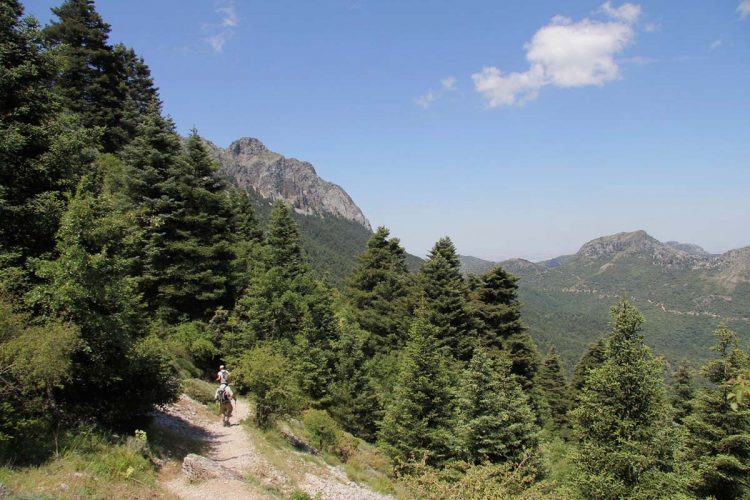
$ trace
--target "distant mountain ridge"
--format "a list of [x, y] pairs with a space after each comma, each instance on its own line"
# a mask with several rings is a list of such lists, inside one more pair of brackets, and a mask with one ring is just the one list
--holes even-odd
[[300, 214], [325, 216], [330, 215], [358, 223], [368, 230], [372, 230], [371, 225], [361, 210], [343, 188], [320, 178], [311, 163], [287, 157], [269, 150], [259, 139], [247, 137], [235, 141], [225, 150], [205, 140], [211, 155], [219, 164], [221, 174], [237, 187], [253, 190], [265, 199], [273, 201], [284, 199]]
[[608, 330], [608, 308], [620, 297], [629, 297], [648, 319], [643, 331], [647, 341], [670, 362], [685, 357], [696, 360], [708, 357], [712, 331], [722, 320], [738, 332], [743, 339], [750, 340], [750, 247], [732, 250], [719, 255], [712, 255], [696, 245], [673, 242], [663, 243], [641, 230], [600, 237], [585, 243], [577, 253], [535, 263], [519, 259], [512, 259], [497, 263], [469, 259], [463, 269], [467, 272], [483, 272], [497, 264], [519, 277], [520, 297], [524, 305], [524, 320], [543, 349], [555, 345], [562, 353], [568, 368], [574, 363], [587, 344]]

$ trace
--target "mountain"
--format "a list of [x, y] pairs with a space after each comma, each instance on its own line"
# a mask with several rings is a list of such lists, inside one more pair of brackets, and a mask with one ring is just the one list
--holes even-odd
[[258, 139], [246, 137], [233, 142], [226, 150], [208, 143], [212, 155], [220, 164], [222, 173], [233, 185], [246, 189], [252, 189], [264, 199], [274, 201], [282, 199], [288, 202], [297, 213], [305, 215], [332, 216], [358, 223], [371, 232], [372, 229], [369, 222], [360, 209], [340, 186], [324, 180], [318, 176], [312, 164], [292, 158], [287, 158], [278, 153], [271, 151]]
[[629, 297], [647, 318], [643, 333], [647, 342], [670, 363], [686, 358], [696, 362], [709, 356], [708, 348], [714, 342], [710, 334], [722, 320], [746, 339], [750, 339], [750, 246], [713, 256], [696, 245], [672, 242], [662, 243], [642, 230], [601, 237], [584, 244], [577, 253], [537, 263], [515, 259], [498, 263], [520, 278], [519, 295], [524, 305], [524, 319], [543, 351], [555, 345], [568, 368], [575, 363], [587, 344], [608, 331], [608, 309], [621, 296]]
[[[260, 220], [264, 222], [268, 219], [272, 203], [281, 198], [293, 207], [303, 246], [315, 270], [338, 284], [352, 270], [372, 233], [371, 225], [361, 210], [343, 188], [320, 178], [312, 165], [308, 162], [286, 157], [270, 150], [258, 139], [247, 137], [235, 141], [225, 150], [204, 139], [210, 154], [219, 163], [219, 174], [231, 184], [245, 190], [250, 194], [253, 206]], [[419, 267], [421, 259], [407, 254], [407, 265], [413, 270]]]

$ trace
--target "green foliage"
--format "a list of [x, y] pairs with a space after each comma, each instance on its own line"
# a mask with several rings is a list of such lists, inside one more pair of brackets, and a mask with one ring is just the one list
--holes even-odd
[[338, 425], [325, 410], [321, 410], [309, 409], [303, 413], [302, 421], [314, 445], [321, 451], [330, 451], [338, 442], [338, 438], [340, 431]]
[[409, 301], [410, 293], [408, 272], [405, 258], [406, 254], [397, 238], [388, 238], [390, 232], [384, 227], [379, 227], [367, 243], [367, 249], [358, 257], [359, 263], [347, 278], [347, 297], [352, 305], [354, 317], [361, 327], [370, 334], [366, 348], [369, 355], [379, 352], [384, 352], [402, 347], [408, 330]]
[[276, 418], [293, 414], [302, 406], [303, 397], [294, 374], [294, 367], [292, 361], [276, 351], [272, 345], [266, 343], [250, 350], [241, 357], [236, 368], [233, 373], [236, 378], [236, 385], [251, 392], [255, 398], [256, 406], [255, 418], [257, 425], [264, 428], [269, 427]]
[[671, 401], [674, 412], [674, 420], [678, 423], [682, 423], [683, 419], [692, 413], [692, 401], [695, 395], [695, 390], [692, 379], [692, 374], [688, 363], [685, 361], [681, 363], [673, 377], [672, 390], [672, 397]]
[[449, 367], [450, 362], [439, 346], [437, 340], [437, 329], [425, 317], [425, 312], [420, 310], [411, 328], [409, 341], [405, 348], [393, 398], [386, 409], [379, 434], [379, 440], [382, 447], [391, 457], [401, 462], [423, 459], [431, 464], [440, 464], [455, 456], [457, 445], [453, 431], [455, 427], [455, 382]]
[[559, 362], [556, 350], [552, 348], [544, 360], [539, 374], [538, 383], [543, 393], [549, 407], [551, 419], [556, 430], [560, 431], [566, 428], [568, 423], [567, 414], [571, 407], [570, 392]]
[[364, 352], [367, 333], [360, 329], [347, 310], [343, 311], [339, 320], [340, 335], [334, 346], [336, 357], [334, 372], [335, 378], [331, 388], [332, 404], [329, 410], [333, 417], [347, 430], [366, 440], [374, 441], [377, 433], [376, 422], [382, 418], [382, 403], [378, 398], [379, 392], [366, 364], [368, 360]]
[[538, 429], [535, 424], [535, 417], [521, 388], [512, 375], [510, 361], [505, 355], [497, 359], [491, 357], [481, 348], [477, 348], [464, 374], [459, 393], [459, 419], [458, 432], [461, 439], [462, 450], [468, 462], [476, 464], [486, 463], [517, 462], [524, 456], [533, 455], [538, 444]]
[[182, 381], [181, 388], [184, 393], [193, 399], [207, 405], [215, 401], [214, 397], [215, 393], [215, 385], [200, 379], [193, 378], [189, 378]]
[[28, 270], [26, 261], [30, 257], [40, 257], [52, 251], [60, 217], [66, 206], [66, 194], [75, 188], [79, 178], [93, 158], [96, 131], [82, 129], [78, 118], [62, 112], [51, 89], [56, 66], [54, 58], [43, 50], [40, 33], [36, 22], [28, 18], [22, 18], [22, 8], [17, 1], [9, 1], [0, 5], [0, 60], [2, 75], [0, 80], [0, 179], [0, 252], [2, 259], [5, 288], [20, 294], [27, 290]]
[[538, 482], [539, 472], [535, 466], [522, 461], [518, 463], [472, 465], [461, 462], [456, 462], [443, 469], [436, 468], [420, 464], [411, 466], [409, 474], [400, 477], [400, 485], [405, 488], [410, 498], [431, 499], [490, 500], [511, 498], [522, 499], [557, 499], [562, 498], [550, 492], [549, 486]]
[[590, 370], [583, 391], [579, 397], [579, 405], [572, 413], [575, 433], [579, 440], [574, 464], [578, 470], [573, 480], [580, 498], [632, 498], [677, 497], [684, 493], [686, 478], [680, 473], [675, 456], [680, 444], [676, 427], [672, 421], [663, 381], [661, 361], [655, 358], [639, 333], [643, 319], [639, 311], [626, 301], [622, 301], [612, 308], [612, 329], [606, 346], [604, 363], [600, 367]]
[[419, 279], [420, 288], [430, 323], [434, 325], [439, 347], [458, 360], [468, 361], [471, 357], [475, 342], [474, 322], [469, 309], [466, 286], [460, 272], [460, 266], [455, 248], [447, 236], [437, 242], [430, 253], [429, 258], [421, 268]]
[[57, 17], [44, 30], [45, 40], [54, 50], [61, 62], [55, 81], [55, 87], [67, 109], [79, 115], [87, 128], [101, 128], [103, 132], [101, 141], [104, 152], [116, 152], [130, 139], [121, 124], [124, 114], [124, 106], [128, 101], [128, 91], [125, 70], [112, 47], [108, 43], [110, 28], [96, 11], [93, 0], [66, 0], [61, 6], [51, 9]]
[[207, 319], [219, 305], [226, 305], [232, 256], [229, 249], [230, 207], [222, 191], [222, 183], [214, 178], [215, 166], [195, 130], [188, 140], [185, 153], [180, 155], [180, 144], [171, 121], [165, 119], [152, 107], [138, 126], [138, 135], [123, 152], [127, 171], [127, 191], [143, 234], [141, 265], [138, 278], [139, 290], [143, 293], [147, 306], [165, 321], [176, 322], [182, 315], [192, 319]]
[[728, 397], [733, 388], [734, 379], [750, 368], [750, 356], [738, 346], [736, 333], [721, 325], [714, 333], [718, 343], [712, 350], [719, 356], [703, 366], [703, 374], [712, 385], [701, 390], [694, 401], [692, 414], [685, 417], [683, 421], [688, 432], [687, 447], [687, 461], [699, 473], [691, 485], [698, 496], [713, 496], [718, 499], [745, 498], [750, 490], [748, 479], [750, 475], [750, 408], [740, 407], [734, 410]]
[[605, 353], [606, 347], [606, 343], [605, 339], [601, 338], [595, 342], [590, 344], [575, 367], [571, 379], [571, 392], [575, 401], [583, 390], [586, 384], [589, 374], [592, 370], [601, 366], [604, 362], [606, 358]]

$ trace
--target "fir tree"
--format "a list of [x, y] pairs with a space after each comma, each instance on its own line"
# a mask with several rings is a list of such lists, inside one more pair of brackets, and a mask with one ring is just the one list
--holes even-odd
[[533, 389], [534, 379], [539, 369], [540, 357], [535, 343], [522, 324], [520, 318], [520, 303], [517, 298], [518, 280], [498, 266], [484, 274], [475, 282], [472, 292], [472, 306], [479, 325], [479, 342], [490, 350], [503, 349], [507, 351], [512, 362], [512, 372], [519, 377], [525, 390], [529, 391]]
[[599, 367], [604, 363], [605, 357], [606, 342], [604, 338], [600, 338], [595, 342], [589, 344], [574, 369], [570, 383], [571, 394], [574, 401], [576, 402], [585, 385], [590, 372], [594, 369]]
[[403, 345], [408, 328], [409, 306], [409, 291], [408, 272], [405, 259], [406, 254], [397, 238], [388, 238], [390, 232], [384, 227], [379, 227], [369, 240], [365, 251], [359, 257], [358, 265], [347, 278], [347, 296], [354, 307], [353, 312], [357, 322], [370, 334], [365, 348], [370, 355], [398, 348]]
[[698, 474], [692, 486], [694, 490], [700, 497], [711, 496], [721, 500], [726, 499], [745, 498], [750, 492], [750, 408], [743, 405], [734, 410], [728, 397], [732, 390], [734, 378], [750, 368], [750, 356], [739, 348], [736, 334], [722, 325], [714, 333], [719, 343], [711, 349], [720, 356], [703, 367], [703, 374], [713, 385], [700, 391], [693, 404], [693, 413], [684, 418], [684, 424], [688, 432], [688, 447], [687, 458], [691, 466]]
[[230, 285], [231, 295], [230, 303], [235, 304], [249, 284], [253, 275], [257, 275], [262, 269], [262, 247], [264, 240], [264, 236], [247, 192], [236, 188], [229, 188], [227, 192], [232, 215], [231, 220], [231, 242], [233, 255], [232, 266], [232, 277]]
[[540, 372], [538, 382], [541, 389], [546, 399], [550, 411], [550, 415], [555, 427], [559, 430], [566, 428], [568, 421], [567, 414], [571, 406], [570, 394], [569, 389], [560, 365], [558, 356], [553, 346], [544, 360]]
[[574, 481], [582, 498], [662, 498], [679, 496], [684, 490], [684, 478], [676, 470], [675, 452], [679, 443], [676, 427], [672, 422], [662, 377], [662, 364], [643, 343], [640, 332], [643, 316], [630, 304], [623, 300], [612, 309], [612, 330], [606, 346], [604, 364], [590, 371], [579, 399], [579, 406], [573, 412], [574, 430], [579, 440]]
[[335, 378], [331, 389], [333, 404], [329, 410], [332, 416], [348, 431], [359, 437], [371, 442], [376, 439], [377, 431], [376, 422], [382, 418], [382, 408], [378, 399], [375, 386], [366, 366], [367, 358], [364, 350], [369, 334], [359, 327], [351, 311], [344, 309], [339, 320], [340, 335], [333, 346], [336, 355]]
[[674, 410], [674, 421], [681, 424], [684, 418], [692, 413], [692, 401], [695, 395], [695, 391], [692, 380], [692, 374], [689, 366], [687, 362], [683, 361], [674, 375], [674, 379], [672, 385], [672, 406]]
[[[32, 18], [23, 18], [23, 9], [18, 1], [12, 0], [0, 4], [0, 134], [0, 255], [0, 264], [4, 268], [3, 273], [13, 274], [2, 279], [11, 288], [23, 288], [23, 283], [28, 275], [24, 265], [28, 257], [40, 257], [53, 251], [60, 217], [65, 209], [67, 195], [71, 193], [95, 156], [96, 133], [83, 130], [76, 117], [63, 113], [51, 89], [56, 67], [55, 61], [51, 54], [44, 51], [38, 26]], [[11, 273], [14, 267], [19, 273]]]
[[60, 56], [62, 63], [56, 79], [56, 88], [59, 92], [66, 108], [80, 115], [86, 128], [99, 127], [103, 128], [102, 145], [105, 152], [117, 152], [127, 141], [127, 135], [120, 125], [127, 100], [127, 89], [113, 49], [108, 43], [110, 28], [96, 10], [93, 0], [66, 0], [61, 6], [51, 9], [58, 18], [44, 29], [45, 38]]
[[298, 228], [287, 205], [282, 201], [278, 201], [274, 204], [271, 214], [266, 236], [268, 267], [278, 270], [284, 279], [293, 279], [308, 271], [308, 267], [304, 259]]
[[180, 151], [180, 144], [172, 123], [162, 117], [153, 106], [139, 127], [139, 134], [123, 152], [128, 169], [127, 192], [139, 215], [144, 232], [143, 256], [139, 284], [149, 307], [165, 320], [174, 321], [182, 315], [195, 319], [208, 319], [215, 308], [227, 302], [231, 257], [228, 245], [231, 212], [223, 192], [223, 185], [214, 177], [215, 167], [195, 131], [189, 138], [184, 156]]
[[454, 247], [449, 238], [445, 237], [437, 242], [420, 271], [421, 292], [425, 302], [428, 320], [436, 327], [435, 331], [438, 336], [438, 345], [457, 360], [466, 361], [470, 360], [476, 341], [473, 321], [468, 304], [466, 286], [460, 272], [460, 264]]
[[427, 320], [425, 311], [420, 310], [410, 330], [410, 338], [405, 348], [393, 399], [387, 408], [380, 428], [379, 439], [381, 445], [395, 460], [403, 462], [425, 459], [428, 464], [439, 464], [455, 456], [457, 444], [453, 432], [455, 425], [455, 410], [454, 381], [449, 368], [450, 362], [437, 342], [437, 328]]
[[538, 429], [535, 423], [535, 416], [530, 407], [526, 396], [510, 371], [510, 362], [505, 353], [497, 358], [490, 357], [482, 348], [477, 348], [464, 374], [459, 393], [459, 414], [461, 422], [459, 429], [464, 454], [469, 462], [479, 464], [487, 462], [498, 463], [509, 461], [515, 462], [520, 461], [525, 454], [535, 452], [538, 444]]
[[59, 315], [80, 327], [81, 344], [73, 356], [73, 366], [71, 378], [61, 391], [70, 413], [97, 418], [108, 423], [117, 423], [150, 410], [154, 404], [169, 402], [177, 395], [178, 385], [169, 368], [163, 351], [156, 340], [145, 338], [145, 323], [134, 283], [126, 274], [129, 267], [128, 259], [120, 250], [130, 245], [137, 230], [127, 215], [118, 211], [111, 195], [103, 191], [103, 176], [95, 170], [83, 178], [63, 217], [58, 236], [59, 259], [41, 264], [38, 272], [50, 282], [38, 287], [29, 297], [39, 305], [43, 305], [51, 316]]

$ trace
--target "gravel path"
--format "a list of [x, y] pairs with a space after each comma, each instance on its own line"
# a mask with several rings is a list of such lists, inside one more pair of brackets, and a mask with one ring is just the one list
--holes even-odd
[[187, 437], [205, 442], [209, 450], [205, 456], [218, 464], [239, 474], [248, 480], [228, 479], [214, 479], [198, 482], [191, 482], [182, 474], [175, 478], [163, 482], [164, 486], [179, 498], [200, 500], [213, 499], [255, 499], [279, 496], [287, 497], [296, 489], [303, 490], [312, 497], [335, 500], [366, 499], [378, 500], [390, 498], [379, 494], [348, 479], [341, 469], [326, 465], [312, 464], [304, 460], [299, 452], [288, 452], [287, 469], [297, 477], [296, 481], [265, 458], [259, 451], [239, 422], [250, 414], [246, 401], [238, 400], [229, 427], [223, 427], [220, 416], [210, 414], [203, 405], [183, 395], [177, 403], [167, 406], [154, 415], [155, 425], [164, 427]]

